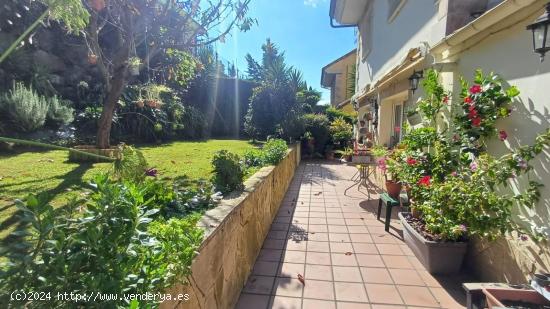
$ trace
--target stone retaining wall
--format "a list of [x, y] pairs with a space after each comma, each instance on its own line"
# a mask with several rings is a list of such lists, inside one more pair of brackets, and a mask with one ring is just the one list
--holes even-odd
[[178, 293], [189, 294], [189, 300], [180, 302], [166, 301], [161, 304], [161, 308], [224, 309], [233, 308], [250, 273], [274, 218], [284, 197], [296, 169], [300, 162], [300, 144], [291, 147], [284, 160], [276, 166], [264, 167], [245, 182], [245, 188], [244, 192], [225, 198], [219, 206], [206, 212], [200, 223], [205, 230], [205, 239], [192, 265], [192, 274], [189, 278], [190, 285], [180, 285], [169, 290], [172, 295]]

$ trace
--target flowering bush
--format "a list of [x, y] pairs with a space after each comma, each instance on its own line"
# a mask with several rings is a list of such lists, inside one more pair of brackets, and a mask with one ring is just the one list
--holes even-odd
[[539, 135], [533, 145], [521, 147], [499, 158], [487, 154], [483, 145], [486, 138], [494, 137], [498, 133], [499, 140], [504, 140], [508, 137], [505, 131], [497, 129], [497, 120], [509, 116], [512, 110], [510, 105], [519, 92], [514, 86], [504, 89], [502, 79], [493, 74], [485, 75], [480, 71], [476, 71], [473, 86], [462, 80], [461, 102], [457, 104], [461, 112], [454, 120], [454, 132], [444, 134], [437, 130], [435, 120], [442, 106], [446, 104], [451, 94], [445, 92], [437, 80], [438, 74], [434, 71], [429, 71], [423, 84], [428, 98], [421, 101], [418, 107], [424, 118], [424, 123], [430, 126], [408, 132], [401, 143], [405, 148], [398, 156], [385, 163], [398, 173], [399, 180], [410, 185], [415, 208], [420, 210], [425, 234], [435, 240], [461, 240], [473, 235], [480, 235], [492, 239], [507, 232], [514, 231], [535, 235], [515, 223], [512, 217], [513, 209], [522, 206], [531, 207], [537, 203], [540, 196], [539, 189], [541, 185], [531, 181], [526, 191], [516, 195], [503, 193], [502, 189], [508, 185], [508, 180], [530, 171], [529, 161], [544, 150], [550, 143], [550, 130]]
[[[498, 119], [508, 117], [512, 111], [510, 105], [514, 97], [519, 95], [518, 89], [514, 86], [504, 89], [502, 84], [503, 80], [492, 73], [485, 75], [479, 70], [477, 70], [474, 79], [474, 84], [470, 86], [463, 78], [461, 81], [462, 85], [462, 89], [460, 97], [462, 98], [462, 113], [456, 116], [455, 122], [457, 127], [457, 131], [469, 142], [474, 142], [483, 137], [492, 137], [497, 133], [496, 122]], [[507, 135], [503, 130], [499, 134], [501, 139], [505, 139]]]

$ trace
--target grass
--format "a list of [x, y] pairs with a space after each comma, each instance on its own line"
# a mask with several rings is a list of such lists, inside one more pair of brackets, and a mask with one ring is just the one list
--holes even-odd
[[[12, 202], [18, 198], [23, 198], [31, 193], [47, 192], [53, 206], [61, 206], [69, 197], [80, 194], [82, 190], [95, 175], [108, 171], [111, 167], [110, 163], [80, 164], [67, 162], [68, 154], [64, 151], [47, 151], [45, 152], [31, 152], [14, 155], [0, 155], [0, 237], [4, 238], [17, 224], [17, 219], [14, 215], [16, 209]], [[160, 177], [171, 178], [182, 176], [187, 176], [190, 180], [209, 179], [212, 171], [211, 162], [214, 153], [219, 150], [225, 149], [240, 155], [255, 147], [247, 141], [233, 140], [211, 140], [203, 142], [174, 142], [169, 144], [137, 147], [144, 153], [150, 167], [157, 168]]]

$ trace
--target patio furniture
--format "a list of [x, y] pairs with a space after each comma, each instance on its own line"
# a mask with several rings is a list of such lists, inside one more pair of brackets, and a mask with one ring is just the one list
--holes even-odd
[[397, 206], [399, 206], [399, 202], [395, 200], [391, 197], [385, 192], [380, 195], [377, 214], [377, 219], [380, 220], [380, 216], [382, 207], [382, 204], [384, 204], [386, 208], [385, 227], [385, 231], [389, 231], [390, 224], [392, 211], [392, 207]]
[[[345, 189], [344, 193], [347, 193], [348, 190], [357, 185], [358, 189], [362, 186], [368, 189], [369, 188], [368, 184], [373, 182], [368, 178], [373, 175], [376, 169], [376, 165], [373, 160], [371, 156], [367, 154], [368, 155], [352, 155], [352, 163], [347, 163], [357, 167], [357, 172], [353, 175], [351, 179], [354, 183], [350, 186]], [[370, 193], [368, 190], [368, 194], [370, 197]]]

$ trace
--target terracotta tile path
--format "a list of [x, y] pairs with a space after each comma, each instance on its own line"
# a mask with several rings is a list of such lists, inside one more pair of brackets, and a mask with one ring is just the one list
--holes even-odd
[[[253, 271], [243, 290], [236, 308], [256, 309], [271, 308], [291, 309], [358, 308], [463, 308], [465, 295], [460, 287], [461, 275], [447, 278], [431, 276], [419, 262], [401, 238], [401, 226], [394, 211], [390, 233], [385, 232], [383, 222], [376, 220], [377, 194], [373, 188], [369, 199], [366, 188], [352, 188], [345, 194], [345, 188], [353, 183], [350, 179], [356, 171], [355, 167], [338, 164], [326, 164], [321, 162], [305, 161], [299, 167], [291, 184], [255, 264]], [[305, 285], [298, 279], [298, 275], [303, 276]]]

